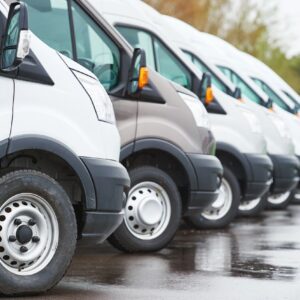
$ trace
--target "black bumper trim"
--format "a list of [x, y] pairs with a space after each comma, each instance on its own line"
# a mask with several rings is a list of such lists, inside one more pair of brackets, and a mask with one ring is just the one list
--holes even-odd
[[248, 201], [256, 199], [262, 196], [269, 191], [272, 181], [273, 165], [272, 161], [268, 155], [260, 154], [244, 154], [249, 166], [251, 177], [245, 179], [245, 183], [243, 191], [243, 196], [242, 201]]
[[284, 193], [293, 189], [297, 186], [299, 182], [300, 166], [299, 160], [296, 156], [292, 155], [270, 155], [271, 160], [272, 159], [274, 167], [274, 172], [273, 176], [274, 180], [273, 184], [271, 187], [271, 194], [277, 194]]
[[189, 199], [185, 211], [185, 215], [187, 215], [201, 212], [216, 200], [218, 195], [218, 190], [220, 186], [221, 180], [223, 173], [223, 168], [219, 160], [215, 156], [195, 154], [189, 154], [188, 156], [195, 170], [198, 186], [198, 190], [194, 190], [190, 192]]
[[85, 243], [91, 244], [95, 244], [100, 243], [107, 239], [119, 226], [122, 223], [124, 215], [123, 211], [118, 213], [102, 212], [85, 212], [85, 224], [81, 236], [85, 241]]
[[92, 158], [81, 158], [88, 170], [94, 183], [96, 193], [97, 205], [97, 211], [112, 212], [119, 212], [123, 209], [124, 205], [124, 199], [123, 195], [125, 190], [130, 187], [130, 181], [129, 176], [126, 169], [119, 162], [108, 160], [104, 160]]

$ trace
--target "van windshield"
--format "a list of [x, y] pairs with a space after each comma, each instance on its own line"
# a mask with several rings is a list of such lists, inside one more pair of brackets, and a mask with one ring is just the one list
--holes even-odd
[[227, 67], [222, 66], [218, 66], [218, 67], [224, 74], [229, 79], [230, 79], [233, 84], [241, 89], [243, 96], [247, 97], [251, 101], [260, 105], [264, 102], [249, 85], [236, 73], [231, 69]]
[[184, 50], [183, 51], [183, 52], [190, 61], [194, 64], [197, 69], [203, 73], [208, 73], [211, 75], [212, 83], [219, 89], [225, 93], [228, 93], [228, 89], [227, 87], [203, 62], [194, 55], [188, 51]]
[[33, 0], [23, 0], [28, 6], [30, 29], [42, 40], [51, 47], [68, 57], [76, 61], [94, 73], [107, 91], [111, 91], [119, 83], [120, 63], [120, 52], [118, 48], [101, 27], [96, 24], [84, 10], [72, 0], [70, 0], [70, 7], [67, 0], [45, 0], [41, 1]]
[[290, 109], [288, 105], [272, 90], [270, 86], [269, 86], [263, 81], [257, 78], [252, 78], [253, 81], [266, 93], [273, 102], [283, 109], [290, 112]]

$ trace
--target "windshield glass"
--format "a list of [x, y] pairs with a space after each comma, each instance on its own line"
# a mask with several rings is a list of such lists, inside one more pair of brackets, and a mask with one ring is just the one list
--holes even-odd
[[222, 66], [218, 66], [218, 67], [224, 74], [229, 79], [230, 79], [233, 84], [241, 89], [242, 93], [243, 96], [246, 97], [253, 102], [261, 105], [263, 102], [263, 101], [255, 92], [251, 87], [249, 87], [247, 83], [236, 73], [232, 70], [226, 67]]
[[283, 109], [289, 112], [291, 112], [291, 110], [287, 104], [269, 87], [266, 83], [261, 80], [257, 78], [252, 78], [255, 83], [271, 98], [273, 102]]

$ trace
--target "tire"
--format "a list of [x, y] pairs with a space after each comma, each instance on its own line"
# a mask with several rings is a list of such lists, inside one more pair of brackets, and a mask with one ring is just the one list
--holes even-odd
[[[61, 186], [49, 176], [33, 170], [20, 170], [6, 174], [0, 180], [0, 237], [0, 293], [7, 295], [31, 295], [44, 292], [55, 286], [62, 278], [70, 265], [76, 245], [77, 233], [77, 223], [71, 201]], [[22, 251], [23, 261], [17, 257]], [[28, 248], [24, 250], [21, 246]]]
[[163, 171], [154, 167], [144, 166], [130, 170], [129, 174], [131, 181], [131, 188], [129, 192], [125, 209], [124, 220], [118, 229], [109, 237], [108, 241], [116, 248], [127, 253], [142, 252], [151, 252], [158, 251], [167, 246], [173, 238], [180, 224], [182, 209], [181, 198], [176, 185], [171, 177]]
[[248, 202], [247, 201], [248, 205], [243, 205], [243, 209], [242, 207], [242, 203], [240, 204], [239, 209], [238, 215], [242, 217], [255, 217], [260, 215], [266, 209], [267, 205], [268, 197], [268, 193], [257, 199], [259, 201], [253, 200]]
[[214, 203], [221, 199], [222, 191], [226, 192], [226, 190], [230, 191], [227, 194], [229, 200], [224, 203], [228, 203], [228, 205], [224, 204], [219, 210], [219, 215], [215, 217], [215, 214], [218, 214], [218, 209], [211, 206], [204, 211], [201, 215], [187, 217], [186, 219], [189, 224], [190, 225], [198, 229], [218, 229], [226, 227], [234, 220], [238, 213], [238, 208], [240, 204], [241, 193], [239, 183], [236, 177], [233, 173], [228, 167], [223, 165], [224, 171], [220, 192], [220, 196]]
[[[282, 201], [278, 201], [278, 199], [281, 200], [278, 197], [276, 201], [276, 195], [271, 195], [268, 197], [267, 206], [268, 209], [279, 210], [285, 210], [292, 201], [292, 199], [294, 199], [295, 194], [295, 190], [293, 190], [286, 193], [279, 195], [280, 198], [280, 195], [283, 199]], [[272, 196], [274, 200], [272, 202]]]

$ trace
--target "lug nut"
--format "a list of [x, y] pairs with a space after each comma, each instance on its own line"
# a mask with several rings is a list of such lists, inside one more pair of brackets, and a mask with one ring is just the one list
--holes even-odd
[[32, 237], [32, 242], [34, 243], [38, 243], [40, 240], [41, 239], [37, 236], [33, 236], [35, 237]]
[[32, 219], [31, 219], [28, 221], [28, 225], [31, 226], [32, 226], [36, 225], [36, 221]]
[[22, 221], [19, 219], [15, 219], [14, 224], [15, 225], [17, 226], [21, 225]]
[[16, 237], [12, 235], [8, 237], [10, 238], [8, 239], [10, 243], [11, 242], [15, 242], [16, 241]]
[[21, 246], [20, 248], [20, 252], [23, 253], [27, 252], [28, 250], [28, 248], [24, 246]]

